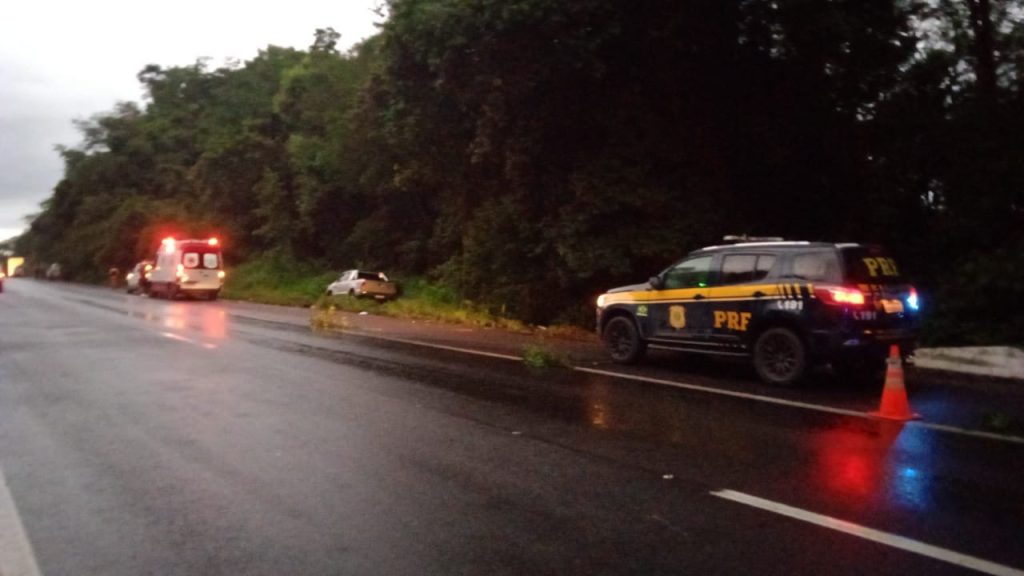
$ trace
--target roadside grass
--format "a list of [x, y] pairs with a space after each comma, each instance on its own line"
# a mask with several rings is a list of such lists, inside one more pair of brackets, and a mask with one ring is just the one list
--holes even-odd
[[333, 271], [326, 271], [312, 264], [298, 262], [275, 254], [255, 259], [228, 270], [224, 287], [221, 293], [222, 298], [291, 306], [309, 306], [317, 302], [318, 298], [324, 293], [325, 287], [337, 277], [337, 273]]
[[336, 314], [337, 310], [334, 306], [330, 306], [325, 309], [316, 307], [313, 308], [310, 318], [310, 326], [315, 330], [339, 329], [343, 330], [349, 327], [349, 321], [342, 315]]
[[332, 307], [338, 310], [355, 313], [365, 312], [385, 316], [482, 327], [493, 327], [522, 332], [529, 331], [527, 326], [521, 322], [494, 314], [483, 307], [469, 301], [460, 300], [453, 291], [444, 286], [429, 282], [421, 278], [409, 278], [403, 280], [399, 278], [400, 295], [396, 299], [382, 302], [369, 298], [356, 298], [345, 295], [333, 296], [320, 295], [315, 306], [323, 311]]
[[[222, 298], [280, 305], [314, 307], [311, 323], [316, 328], [342, 327], [344, 317], [341, 312], [356, 313], [365, 312], [377, 315], [442, 323], [496, 328], [525, 333], [535, 331], [531, 327], [517, 320], [504, 317], [491, 311], [486, 307], [461, 298], [450, 288], [419, 277], [397, 278], [401, 295], [394, 300], [379, 302], [371, 298], [356, 298], [345, 295], [329, 296], [325, 294], [326, 286], [336, 279], [340, 271], [309, 263], [301, 262], [280, 254], [267, 254], [228, 270], [225, 285], [221, 294]], [[552, 326], [543, 328], [544, 336], [554, 338], [571, 338], [586, 334], [585, 330], [571, 326]]]
[[523, 363], [532, 368], [547, 368], [564, 367], [570, 365], [569, 358], [550, 349], [541, 345], [526, 345], [523, 350]]

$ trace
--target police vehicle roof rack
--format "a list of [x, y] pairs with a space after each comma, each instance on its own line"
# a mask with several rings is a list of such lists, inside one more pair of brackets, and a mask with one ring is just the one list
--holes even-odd
[[723, 237], [723, 242], [730, 243], [762, 242], [781, 242], [786, 241], [781, 237], [762, 237], [742, 235], [727, 235]]

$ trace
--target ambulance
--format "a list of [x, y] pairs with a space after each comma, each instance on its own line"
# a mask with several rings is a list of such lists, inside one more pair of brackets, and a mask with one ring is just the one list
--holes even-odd
[[148, 284], [147, 293], [153, 297], [165, 297], [173, 299], [181, 295], [214, 300], [218, 297], [224, 283], [225, 274], [220, 244], [217, 238], [201, 239], [184, 239], [166, 238], [162, 242], [154, 260], [153, 269], [148, 272]]

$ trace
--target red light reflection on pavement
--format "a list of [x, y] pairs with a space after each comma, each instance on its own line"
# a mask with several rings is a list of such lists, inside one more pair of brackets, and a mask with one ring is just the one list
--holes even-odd
[[227, 328], [227, 315], [225, 310], [208, 306], [203, 306], [201, 310], [200, 317], [201, 330], [204, 336], [217, 339], [222, 339], [226, 338]]
[[165, 328], [176, 330], [183, 330], [187, 329], [198, 330], [205, 337], [222, 340], [227, 337], [227, 327], [228, 323], [226, 310], [196, 302], [175, 302], [167, 307], [162, 318], [162, 323]]
[[885, 481], [884, 475], [893, 445], [903, 425], [878, 422], [877, 430], [865, 429], [860, 427], [838, 428], [815, 434], [816, 462], [814, 470], [814, 480], [829, 493], [862, 501], [878, 494]]
[[[926, 472], [928, 447], [919, 445], [923, 440], [903, 423], [870, 422], [862, 425], [824, 431], [815, 435], [815, 462], [812, 475], [813, 484], [823, 489], [827, 495], [839, 498], [854, 506], [862, 506], [881, 501], [915, 509], [927, 508], [931, 500], [930, 486]], [[913, 457], [912, 465], [909, 457]]]
[[184, 306], [184, 304], [179, 302], [180, 303], [174, 303], [166, 309], [166, 312], [163, 318], [163, 325], [167, 328], [180, 330], [185, 329], [187, 322], [187, 311]]

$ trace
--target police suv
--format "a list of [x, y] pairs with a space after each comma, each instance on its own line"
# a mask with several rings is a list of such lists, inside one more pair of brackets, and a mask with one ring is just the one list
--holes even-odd
[[915, 348], [919, 306], [917, 292], [906, 280], [894, 259], [877, 245], [839, 244], [739, 238], [737, 243], [702, 248], [642, 284], [615, 288], [597, 298], [597, 329], [615, 362], [627, 364], [640, 361], [649, 344], [690, 352], [750, 358], [760, 378], [770, 384], [786, 385], [798, 382], [812, 364], [827, 362], [841, 373], [870, 374], [881, 364], [890, 344], [897, 344], [905, 356]]

